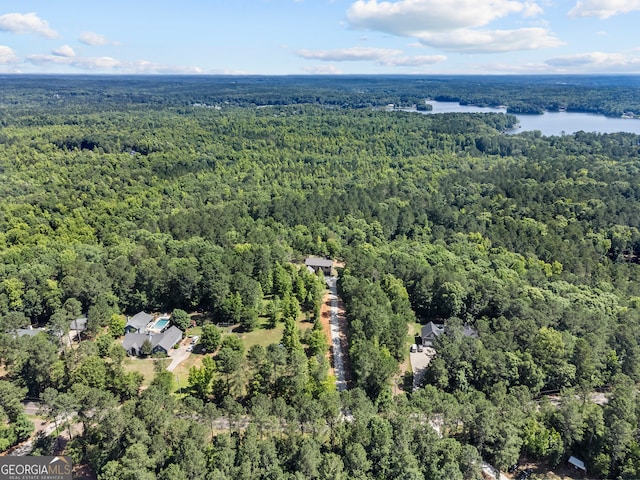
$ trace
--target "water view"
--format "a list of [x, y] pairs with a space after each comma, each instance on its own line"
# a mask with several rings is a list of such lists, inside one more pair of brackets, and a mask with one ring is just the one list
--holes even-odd
[[[574, 112], [546, 112], [541, 115], [534, 115], [518, 114], [519, 127], [507, 133], [517, 133], [538, 130], [544, 135], [557, 135], [570, 134], [579, 131], [604, 133], [625, 132], [640, 134], [640, 119], [617, 118], [594, 114]], [[482, 107], [467, 105], [461, 105], [456, 102], [441, 102], [430, 100], [426, 103], [433, 105], [433, 110], [426, 112], [420, 112], [426, 114], [449, 113], [506, 113], [506, 108]]]

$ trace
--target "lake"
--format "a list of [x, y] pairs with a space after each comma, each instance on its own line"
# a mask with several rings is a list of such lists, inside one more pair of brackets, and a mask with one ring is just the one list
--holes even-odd
[[[521, 127], [508, 132], [509, 133], [538, 130], [544, 135], [558, 135], [574, 133], [578, 131], [607, 133], [626, 132], [640, 134], [640, 119], [614, 118], [596, 114], [572, 112], [546, 112], [541, 115], [532, 115], [520, 114], [516, 115]], [[460, 104], [456, 102], [439, 102], [428, 99], [427, 103], [433, 105], [433, 110], [428, 112], [419, 112], [426, 114], [449, 113], [506, 113], [506, 108], [480, 107]]]

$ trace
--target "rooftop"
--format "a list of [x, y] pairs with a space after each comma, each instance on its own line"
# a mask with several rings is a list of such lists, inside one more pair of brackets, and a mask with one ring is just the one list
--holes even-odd
[[86, 317], [82, 317], [72, 321], [70, 324], [70, 330], [81, 331], [82, 331], [86, 330], [87, 326], [87, 319]]
[[19, 337], [26, 336], [32, 336], [30, 337], [37, 335], [38, 333], [46, 331], [44, 328], [21, 328], [15, 330], [15, 336]]
[[318, 267], [329, 268], [333, 266], [333, 260], [324, 258], [314, 257], [308, 257], [305, 261], [305, 266]]
[[167, 352], [182, 339], [182, 331], [174, 326], [172, 326], [164, 332], [159, 334], [131, 332], [125, 335], [122, 344], [123, 347], [128, 353], [132, 348], [139, 351], [145, 340], [149, 340], [151, 344], [152, 348], [161, 347]]
[[139, 330], [144, 328], [147, 324], [153, 320], [153, 315], [144, 312], [140, 312], [128, 319], [126, 326], [130, 326], [135, 328]]

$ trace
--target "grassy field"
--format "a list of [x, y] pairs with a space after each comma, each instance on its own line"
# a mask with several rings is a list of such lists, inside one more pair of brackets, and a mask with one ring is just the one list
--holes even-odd
[[164, 370], [170, 363], [171, 359], [167, 358], [155, 359], [149, 358], [145, 359], [141, 359], [129, 357], [125, 359], [123, 364], [125, 371], [129, 372], [134, 371], [140, 372], [144, 376], [143, 386], [148, 386], [154, 378], [154, 364], [156, 361], [161, 363]]
[[204, 355], [195, 354], [191, 354], [187, 359], [178, 365], [174, 371], [174, 379], [175, 391], [180, 391], [186, 389], [188, 385], [188, 379], [189, 369], [194, 366], [199, 368], [202, 364], [202, 360], [204, 357]]
[[[266, 328], [266, 318], [261, 327], [251, 332], [243, 332], [238, 334], [243, 342], [246, 352], [254, 345], [261, 345], [266, 347], [271, 344], [279, 344], [282, 338], [284, 328], [284, 324], [280, 322], [273, 328]], [[300, 337], [302, 338], [305, 332], [313, 327], [313, 323], [305, 321], [304, 316], [298, 319], [297, 325], [301, 333]]]

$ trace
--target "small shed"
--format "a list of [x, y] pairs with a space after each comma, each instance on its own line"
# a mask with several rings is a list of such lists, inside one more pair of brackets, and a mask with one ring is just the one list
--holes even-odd
[[87, 321], [88, 321], [86, 317], [82, 317], [72, 321], [70, 324], [70, 331], [76, 331], [76, 333], [84, 332], [87, 328]]
[[333, 267], [333, 261], [330, 259], [314, 257], [308, 257], [305, 261], [305, 265], [308, 269], [311, 268], [316, 273], [321, 270], [327, 276], [331, 275], [332, 265]]
[[572, 456], [570, 456], [568, 460], [568, 464], [575, 469], [583, 473], [586, 473], [586, 468], [584, 462], [576, 457]]

